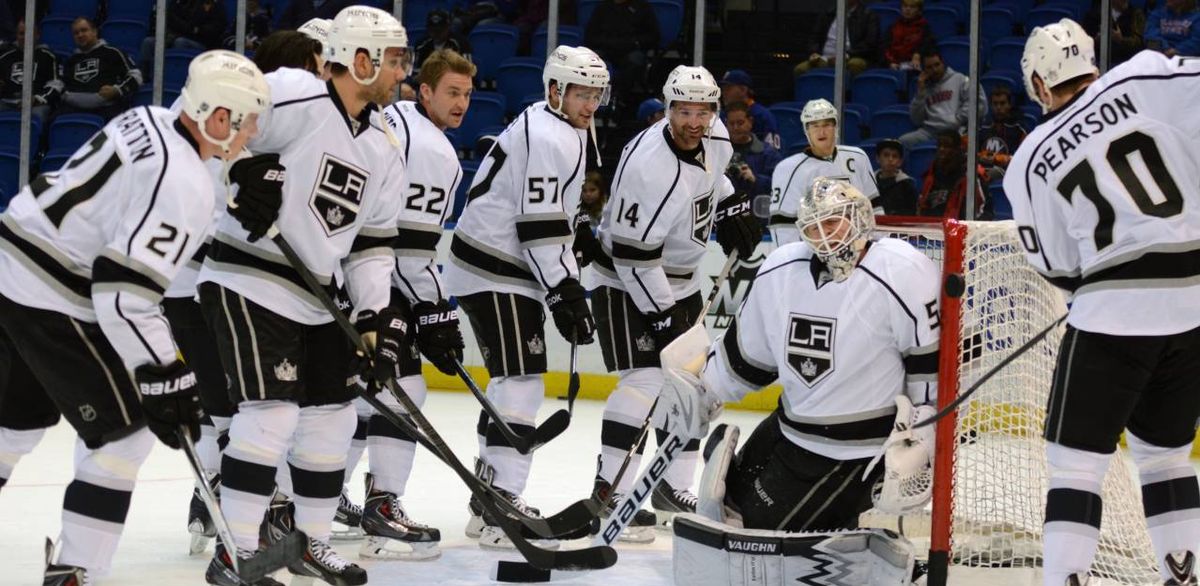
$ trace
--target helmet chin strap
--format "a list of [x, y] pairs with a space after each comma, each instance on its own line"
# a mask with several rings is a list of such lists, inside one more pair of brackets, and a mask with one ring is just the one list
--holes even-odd
[[[559, 105], [556, 107], [550, 105], [549, 96], [547, 96], [547, 105], [552, 112], [565, 119], [569, 120], [569, 116], [562, 110], [565, 104], [566, 86], [557, 81], [553, 81], [554, 86], [558, 88], [559, 92]], [[595, 124], [595, 113], [589, 120], [589, 131], [595, 155], [596, 162], [598, 167], [602, 167], [602, 162], [599, 149]]]

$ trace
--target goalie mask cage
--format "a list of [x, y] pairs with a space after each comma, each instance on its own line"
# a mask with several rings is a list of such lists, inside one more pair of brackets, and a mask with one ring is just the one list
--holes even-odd
[[[928, 527], [930, 571], [928, 585], [946, 585], [949, 567], [1017, 568], [1039, 577], [1042, 560], [1042, 530], [1048, 472], [1042, 429], [1057, 351], [1064, 329], [1062, 325], [996, 374], [957, 409], [937, 423], [932, 512], [883, 523], [913, 536]], [[1064, 294], [1044, 280], [1027, 261], [1014, 222], [965, 222], [935, 218], [879, 217], [876, 235], [904, 239], [942, 265], [941, 320], [938, 406], [940, 410], [1015, 350], [1066, 312]], [[1091, 573], [1109, 584], [1158, 584], [1159, 577], [1141, 506], [1140, 490], [1120, 453], [1113, 459], [1103, 485], [1103, 510], [1099, 549]]]

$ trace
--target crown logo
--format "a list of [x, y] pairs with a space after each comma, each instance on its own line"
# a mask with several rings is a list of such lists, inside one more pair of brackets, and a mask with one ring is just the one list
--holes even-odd
[[638, 351], [645, 352], [653, 351], [655, 347], [654, 341], [648, 333], [644, 333], [634, 341]]
[[542, 355], [545, 351], [545, 345], [539, 336], [535, 334], [527, 343], [528, 349], [531, 355]]
[[297, 380], [297, 367], [286, 358], [284, 358], [280, 363], [274, 366], [274, 372], [276, 380], [283, 382], [292, 382]]
[[332, 207], [325, 213], [326, 220], [333, 226], [339, 226], [345, 221], [345, 216], [340, 207]]
[[806, 358], [801, 364], [801, 374], [806, 377], [814, 377], [817, 373], [817, 365], [813, 362], [811, 358]]

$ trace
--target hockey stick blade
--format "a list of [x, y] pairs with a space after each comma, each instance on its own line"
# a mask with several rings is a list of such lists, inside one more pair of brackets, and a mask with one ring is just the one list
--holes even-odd
[[553, 414], [544, 422], [527, 435], [523, 436], [516, 433], [500, 416], [494, 405], [466, 370], [461, 361], [455, 360], [455, 369], [470, 391], [480, 403], [484, 410], [508, 443], [522, 455], [527, 455], [561, 434], [567, 427], [570, 421], [570, 414], [564, 410], [560, 410]]

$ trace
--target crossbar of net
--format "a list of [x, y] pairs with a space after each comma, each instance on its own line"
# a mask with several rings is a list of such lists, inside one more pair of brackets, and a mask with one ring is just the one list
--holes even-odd
[[[1048, 473], [1042, 429], [1062, 326], [995, 375], [960, 407], [955, 432], [951, 550], [951, 564], [1004, 568], [1034, 568], [1042, 566], [1042, 529]], [[968, 222], [963, 265], [966, 289], [962, 297], [958, 352], [960, 359], [958, 391], [964, 390], [1067, 310], [1062, 294], [1038, 275], [1026, 261], [1013, 222]], [[1098, 551], [1091, 574], [1119, 584], [1157, 584], [1158, 574], [1142, 510], [1140, 492], [1123, 460], [1114, 456], [1103, 486], [1104, 511]], [[879, 226], [878, 235], [904, 239], [941, 264], [945, 243], [941, 225], [920, 226]], [[922, 526], [921, 520], [906, 516], [907, 527]]]

